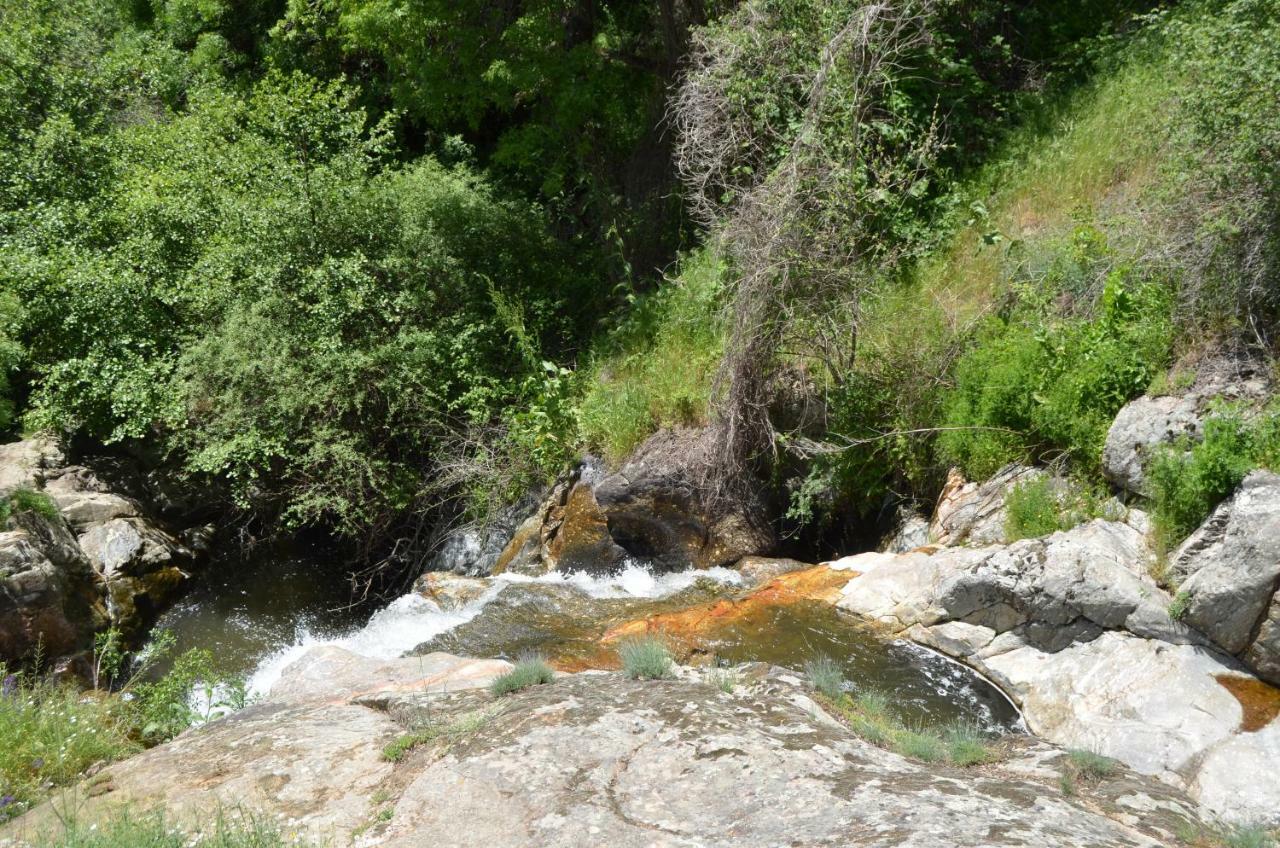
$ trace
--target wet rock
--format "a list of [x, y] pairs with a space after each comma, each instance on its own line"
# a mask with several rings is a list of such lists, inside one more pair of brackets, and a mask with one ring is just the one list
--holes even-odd
[[589, 481], [613, 542], [630, 556], [655, 563], [660, 569], [673, 570], [727, 566], [748, 555], [768, 553], [775, 541], [768, 524], [763, 503], [750, 494], [740, 494], [727, 502], [709, 503], [694, 474], [709, 461], [711, 448], [708, 433], [700, 430], [663, 430], [648, 439], [619, 470], [596, 482]]
[[528, 518], [518, 527], [497, 558], [491, 571], [495, 575], [508, 572], [530, 576], [534, 576], [547, 572], [548, 566], [541, 558], [542, 528], [542, 514], [538, 512]]
[[[471, 679], [430, 690], [403, 690], [401, 681], [373, 667], [362, 682], [358, 660], [344, 660], [342, 692], [366, 689], [356, 698], [281, 700], [275, 693], [267, 701], [104, 770], [93, 779], [94, 792], [82, 792], [78, 816], [84, 822], [127, 803], [140, 810], [162, 802], [176, 821], [202, 820], [218, 809], [246, 808], [315, 840], [379, 846], [619, 846], [865, 845], [880, 848], [1095, 846], [1099, 848], [1157, 848], [1195, 820], [1192, 806], [1178, 793], [1126, 773], [1087, 799], [1064, 796], [1056, 783], [1055, 750], [1026, 742], [1008, 764], [967, 771], [917, 763], [868, 744], [821, 711], [786, 674], [752, 675], [733, 695], [692, 679], [636, 683], [608, 673], [575, 675], [495, 701]], [[381, 748], [410, 726], [462, 726], [470, 730], [447, 741], [422, 746], [394, 766], [381, 757]], [[58, 824], [52, 807], [46, 804], [0, 830], [0, 838], [35, 833]], [[440, 674], [447, 675], [450, 658], [436, 656]], [[314, 677], [320, 666], [299, 669]]]
[[106, 584], [110, 622], [129, 640], [139, 636], [180, 593], [190, 576], [189, 568], [193, 560], [192, 552], [144, 518], [115, 518], [92, 526], [79, 536], [79, 544], [85, 555]]
[[450, 571], [461, 575], [473, 577], [499, 573], [510, 568], [514, 553], [507, 555], [507, 549], [517, 531], [528, 521], [539, 522], [541, 493], [533, 492], [518, 502], [498, 511], [491, 521], [481, 526], [465, 526], [454, 530], [446, 535], [439, 549], [430, 562], [428, 571]]
[[930, 541], [940, 545], [983, 545], [1003, 542], [1005, 538], [1006, 509], [1005, 500], [1010, 490], [1016, 485], [1047, 476], [1045, 471], [1011, 463], [987, 481], [982, 483], [967, 482], [957, 469], [952, 469], [937, 505], [929, 530]]
[[[1258, 470], [1247, 477], [1232, 498], [1220, 505], [1199, 529], [1176, 551], [1170, 562], [1170, 574], [1189, 599], [1185, 620], [1231, 654], [1242, 654], [1259, 633], [1258, 628], [1272, 604], [1280, 576], [1280, 475]], [[1247, 654], [1257, 668], [1271, 670], [1276, 657], [1275, 630], [1268, 622], [1263, 642]]]
[[742, 576], [745, 583], [749, 585], [760, 585], [783, 575], [813, 567], [812, 563], [805, 563], [792, 559], [750, 556], [742, 558], [733, 566]]
[[599, 505], [592, 486], [580, 480], [569, 488], [562, 503], [554, 505], [544, 522], [544, 533], [548, 538], [543, 547], [543, 559], [552, 569], [567, 572], [582, 571], [592, 574], [606, 574], [619, 570], [627, 560], [627, 551], [615, 542], [611, 534], [609, 519]]
[[465, 577], [449, 572], [428, 572], [418, 578], [413, 587], [414, 592], [436, 603], [443, 609], [457, 609], [481, 597], [490, 589], [490, 583], [484, 579]]

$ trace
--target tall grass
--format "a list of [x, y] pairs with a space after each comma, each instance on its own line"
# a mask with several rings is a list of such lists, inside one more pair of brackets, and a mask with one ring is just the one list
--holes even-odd
[[602, 451], [611, 461], [624, 457], [649, 435], [664, 426], [699, 425], [706, 421], [712, 378], [720, 358], [723, 342], [720, 320], [721, 279], [724, 272], [723, 262], [709, 246], [684, 258], [679, 276], [657, 291], [640, 299], [624, 324], [607, 339], [602, 354], [588, 371], [588, 381], [579, 405], [579, 425], [581, 436], [589, 448]]
[[64, 811], [61, 832], [36, 838], [35, 848], [279, 848], [311, 844], [294, 837], [287, 837], [278, 826], [263, 817], [241, 813], [233, 815], [218, 813], [206, 824], [194, 827], [175, 822], [161, 809], [144, 812], [127, 809], [119, 809], [106, 819], [93, 821], [83, 820], [72, 810]]
[[0, 822], [21, 813], [41, 798], [49, 788], [72, 784], [94, 763], [122, 758], [141, 749], [132, 739], [130, 717], [123, 703], [108, 695], [93, 692], [81, 693], [71, 688], [7, 673], [0, 664]]

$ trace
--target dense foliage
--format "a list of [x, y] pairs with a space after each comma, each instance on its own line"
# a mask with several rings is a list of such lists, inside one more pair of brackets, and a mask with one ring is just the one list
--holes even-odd
[[425, 548], [433, 522], [511, 498], [590, 448], [618, 460], [659, 426], [716, 424], [727, 474], [761, 474], [789, 489], [793, 520], [879, 514], [897, 497], [931, 498], [948, 463], [980, 476], [1008, 461], [1065, 459], [1077, 474], [1095, 477], [1107, 420], [1175, 361], [1216, 346], [1269, 352], [1275, 315], [1276, 83], [1280, 83], [1277, 8], [1266, 0], [1197, 0], [1166, 8], [1141, 0], [1029, 3], [915, 0], [892, 4], [806, 0], [541, 0], [463, 4], [424, 0], [14, 0], [0, 12], [0, 428], [57, 430], [98, 444], [145, 443], [270, 529], [316, 526], [367, 542], [366, 553]]

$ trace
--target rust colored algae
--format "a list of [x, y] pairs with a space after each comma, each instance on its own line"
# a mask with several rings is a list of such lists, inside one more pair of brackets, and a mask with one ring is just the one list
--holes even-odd
[[1272, 722], [1280, 713], [1280, 689], [1274, 687], [1254, 678], [1225, 674], [1219, 674], [1214, 678], [1237, 699], [1243, 709], [1243, 716], [1240, 728], [1242, 732], [1252, 732], [1262, 729]]

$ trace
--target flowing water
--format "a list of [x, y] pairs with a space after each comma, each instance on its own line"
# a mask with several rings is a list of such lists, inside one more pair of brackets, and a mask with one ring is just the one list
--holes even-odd
[[[650, 610], [679, 608], [714, 595], [728, 595], [741, 588], [741, 575], [726, 568], [655, 575], [638, 563], [610, 577], [554, 574], [534, 578], [511, 575], [495, 576], [482, 596], [450, 610], [416, 594], [405, 595], [379, 608], [349, 604], [344, 582], [319, 566], [315, 555], [275, 553], [246, 562], [211, 568], [187, 596], [158, 623], [176, 637], [178, 652], [196, 646], [210, 649], [226, 672], [246, 677], [251, 693], [265, 694], [290, 662], [317, 645], [336, 645], [373, 658], [396, 658], [424, 644], [476, 654], [513, 656], [530, 643], [551, 654], [573, 639], [594, 646], [604, 627], [576, 626], [593, 616], [643, 617]], [[890, 695], [898, 713], [909, 721], [927, 723], [961, 720], [994, 730], [1016, 729], [1019, 715], [999, 691], [966, 668], [907, 642], [882, 640], [826, 603], [803, 602], [764, 609], [716, 632], [706, 648], [720, 662], [762, 661], [800, 670], [808, 659], [824, 654], [840, 664], [854, 689], [875, 689]], [[521, 623], [519, 639], [508, 635], [512, 617], [521, 617], [522, 602], [535, 600], [540, 616]], [[560, 613], [577, 621], [556, 622]]]

